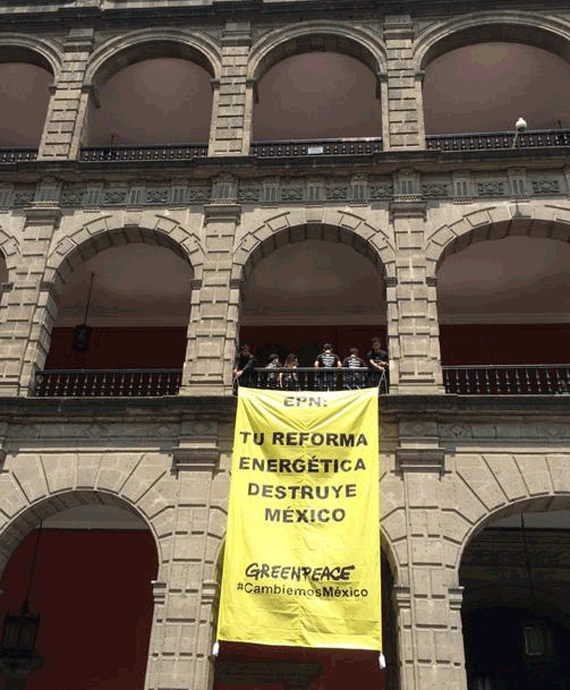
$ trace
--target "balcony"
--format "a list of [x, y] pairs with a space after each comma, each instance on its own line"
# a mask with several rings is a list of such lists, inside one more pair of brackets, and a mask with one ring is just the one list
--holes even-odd
[[6, 148], [2, 147], [0, 150], [0, 164], [7, 164], [31, 161], [35, 161], [37, 159], [38, 151], [38, 147], [14, 147]]
[[208, 157], [208, 144], [185, 144], [182, 145], [123, 146], [104, 146], [82, 147], [80, 157], [81, 162], [120, 162], [153, 161], [182, 161]]
[[150, 397], [173, 396], [177, 395], [181, 386], [182, 369], [134, 369], [112, 370], [73, 370], [51, 369], [37, 372], [35, 379], [33, 396], [38, 397]]
[[311, 156], [343, 156], [370, 155], [382, 151], [382, 138], [341, 138], [306, 140], [287, 140], [254, 142], [251, 147], [251, 155], [258, 158], [300, 157]]
[[293, 368], [275, 368], [255, 368], [246, 373], [245, 380], [239, 380], [242, 386], [260, 389], [294, 391], [353, 390], [374, 387], [378, 387], [381, 394], [387, 394], [389, 383], [384, 371], [375, 376], [368, 368], [342, 368], [327, 369], [311, 367], [301, 367]]
[[442, 367], [445, 389], [446, 393], [466, 395], [570, 395], [570, 364], [530, 364], [528, 365], [480, 365], [446, 366]]
[[451, 134], [430, 135], [426, 136], [426, 150], [438, 150], [442, 152], [451, 152], [504, 149], [529, 149], [559, 147], [570, 147], [570, 130], [555, 129], [557, 130], [542, 130], [528, 131], [517, 135], [516, 140], [514, 131], [506, 132]]

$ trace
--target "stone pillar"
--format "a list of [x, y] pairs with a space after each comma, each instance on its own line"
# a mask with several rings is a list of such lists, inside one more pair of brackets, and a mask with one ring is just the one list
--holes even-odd
[[441, 367], [435, 282], [428, 280], [426, 259], [424, 253], [424, 228], [426, 205], [419, 194], [419, 181], [413, 173], [402, 171], [395, 185], [397, 193], [390, 207], [396, 246], [396, 280], [387, 283], [387, 304], [389, 349], [391, 360], [391, 392], [402, 394], [431, 394], [444, 392]]
[[[221, 202], [205, 206], [204, 226], [205, 236], [205, 259], [201, 281], [194, 286], [188, 336], [188, 346], [180, 394], [187, 395], [231, 395], [231, 375], [238, 334], [239, 298], [240, 294], [239, 285], [230, 282], [233, 244], [237, 226], [241, 218], [241, 207], [233, 202], [225, 204]], [[235, 198], [235, 182], [220, 182], [220, 188]]]
[[425, 140], [421, 102], [421, 80], [418, 86], [412, 59], [413, 26], [410, 15], [386, 15], [384, 22], [384, 35], [387, 51], [387, 95], [389, 124], [387, 128], [389, 135], [388, 140], [384, 141], [384, 150], [390, 150], [408, 148], [425, 148]]
[[25, 216], [24, 237], [21, 260], [15, 271], [15, 278], [3, 300], [4, 309], [3, 327], [0, 333], [0, 350], [2, 354], [0, 374], [0, 396], [27, 396], [32, 390], [36, 370], [43, 367], [49, 348], [49, 333], [56, 315], [57, 305], [51, 286], [43, 282], [46, 259], [52, 236], [59, 224], [61, 211], [55, 199], [50, 200], [46, 198], [59, 195], [59, 183], [48, 179], [38, 186], [33, 205], [24, 209]]
[[251, 135], [252, 99], [252, 88], [246, 84], [247, 76], [248, 59], [251, 43], [251, 34], [249, 22], [232, 22], [228, 21], [223, 32], [222, 43], [222, 70], [221, 79], [213, 81], [214, 93], [209, 148], [209, 156], [248, 155]]
[[93, 29], [78, 29], [70, 29], [63, 45], [63, 62], [58, 81], [53, 85], [51, 97], [38, 156], [39, 160], [66, 159], [77, 159], [79, 152], [80, 139], [85, 113], [83, 82], [87, 63], [93, 46], [94, 36]]
[[[145, 686], [145, 690], [207, 690], [211, 666], [209, 658], [211, 651], [211, 623], [213, 616], [213, 600], [210, 583], [205, 581], [212, 479], [219, 460], [219, 451], [217, 447], [217, 426], [215, 422], [205, 422], [204, 437], [194, 435], [181, 438], [179, 447], [174, 449], [174, 469], [178, 476], [179, 489], [169, 563], [163, 566], [166, 582], [154, 582], [155, 608]], [[195, 422], [185, 422], [182, 426], [183, 435], [185, 425], [197, 426]]]
[[455, 580], [455, 564], [449, 563], [445, 541], [441, 507], [443, 500], [443, 478], [445, 471], [444, 449], [439, 446], [436, 423], [413, 420], [400, 422], [400, 446], [397, 450], [397, 464], [404, 486], [404, 501], [408, 531], [405, 544], [400, 544], [398, 553], [403, 575], [403, 586], [395, 587], [394, 598], [398, 619], [401, 672], [401, 690], [439, 690], [446, 687], [455, 690], [468, 690], [464, 662], [464, 653], [460, 614], [461, 591]]

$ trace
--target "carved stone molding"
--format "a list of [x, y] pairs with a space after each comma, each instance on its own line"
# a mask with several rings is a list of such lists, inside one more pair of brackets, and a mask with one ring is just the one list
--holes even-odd
[[26, 225], [51, 225], [56, 226], [59, 222], [62, 216], [62, 211], [59, 205], [55, 205], [51, 202], [38, 202], [38, 203], [24, 208], [23, 211], [26, 217]]
[[241, 218], [242, 209], [240, 205], [231, 202], [227, 203], [223, 203], [221, 199], [216, 202], [204, 206], [204, 221], [206, 224], [212, 222], [232, 222], [237, 224], [240, 222]]
[[173, 448], [173, 453], [174, 469], [177, 474], [181, 471], [205, 471], [214, 472], [218, 464], [220, 452], [218, 448], [212, 444], [207, 446], [197, 445], [187, 445], [183, 442], [177, 447]]
[[202, 587], [202, 595], [201, 599], [203, 604], [212, 604], [218, 599], [220, 587], [218, 582], [214, 580], [208, 580], [203, 582]]
[[391, 220], [397, 217], [419, 218], [426, 219], [427, 203], [418, 196], [414, 195], [407, 197], [397, 197], [390, 202], [389, 208]]
[[152, 581], [152, 588], [155, 605], [159, 605], [165, 603], [167, 589], [167, 583], [162, 581]]
[[464, 587], [460, 586], [455, 587], [450, 587], [448, 590], [448, 595], [449, 605], [452, 610], [456, 611], [460, 611], [462, 606], [463, 599]]
[[411, 606], [411, 591], [409, 587], [405, 586], [401, 586], [395, 585], [393, 588], [393, 592], [392, 597], [395, 607], [398, 612], [403, 609], [409, 609]]
[[397, 469], [402, 472], [436, 472], [442, 474], [445, 470], [445, 451], [443, 448], [431, 447], [400, 447], [396, 449], [396, 455]]

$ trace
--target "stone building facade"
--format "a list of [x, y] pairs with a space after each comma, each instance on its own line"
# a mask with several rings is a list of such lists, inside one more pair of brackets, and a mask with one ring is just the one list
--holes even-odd
[[[557, 380], [549, 389], [526, 387], [518, 379], [502, 392], [488, 384], [489, 371], [443, 374], [437, 278], [444, 263], [475, 247], [514, 238], [564, 246], [570, 241], [570, 140], [565, 129], [453, 136], [425, 133], [423, 78], [431, 63], [450, 52], [475, 44], [504, 42], [537, 47], [566, 61], [570, 44], [570, 12], [563, 3], [485, 2], [406, 3], [406, 12], [382, 1], [315, 3], [301, 0], [148, 2], [93, 0], [25, 4], [3, 3], [0, 38], [2, 62], [34, 65], [53, 76], [45, 120], [37, 147], [6, 146], [0, 150], [0, 245], [6, 274], [0, 307], [0, 387], [2, 470], [0, 477], [0, 551], [4, 565], [38, 522], [75, 507], [113, 506], [136, 515], [152, 533], [159, 553], [145, 690], [205, 690], [212, 686], [215, 663], [211, 657], [227, 506], [233, 421], [232, 369], [250, 280], [260, 265], [281, 247], [315, 242], [340, 245], [373, 266], [385, 311], [384, 323], [391, 360], [390, 392], [381, 398], [381, 539], [392, 575], [398, 674], [393, 686], [403, 690], [468, 689], [461, 611], [497, 604], [527, 607], [524, 563], [506, 560], [509, 577], [493, 578], [494, 559], [484, 573], [465, 556], [490, 524], [521, 513], [563, 516], [570, 508], [570, 406], [563, 392], [567, 369], [547, 370]], [[189, 270], [190, 305], [180, 387], [174, 395], [122, 395], [118, 391], [41, 389], [60, 303], [76, 271], [103, 252], [142, 244], [172, 252]], [[264, 76], [284, 59], [315, 52], [341, 54], [362, 63], [375, 77], [382, 127], [375, 138], [299, 141], [286, 135], [281, 142], [255, 141], [253, 130], [257, 89]], [[174, 145], [92, 146], [88, 138], [103, 87], [115, 74], [141, 61], [173, 57], [201, 66], [211, 81], [211, 124], [208, 141], [191, 146]], [[570, 568], [563, 548], [533, 552], [538, 608], [562, 625], [567, 615]], [[566, 530], [543, 532], [544, 540], [565, 539]], [[464, 375], [465, 386], [452, 390], [450, 376]]]

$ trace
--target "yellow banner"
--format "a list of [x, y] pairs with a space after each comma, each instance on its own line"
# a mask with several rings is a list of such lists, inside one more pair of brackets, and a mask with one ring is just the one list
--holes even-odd
[[229, 511], [217, 639], [270, 645], [381, 650], [381, 632], [378, 440], [378, 396], [376, 388], [355, 391], [302, 393], [240, 388], [236, 421]]

